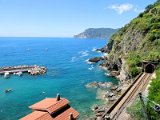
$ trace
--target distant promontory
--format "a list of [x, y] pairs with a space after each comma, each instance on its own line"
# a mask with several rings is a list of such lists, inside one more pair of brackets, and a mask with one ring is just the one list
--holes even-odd
[[83, 32], [77, 35], [74, 35], [74, 38], [91, 38], [104, 39], [108, 39], [119, 29], [105, 28], [89, 28], [87, 29]]

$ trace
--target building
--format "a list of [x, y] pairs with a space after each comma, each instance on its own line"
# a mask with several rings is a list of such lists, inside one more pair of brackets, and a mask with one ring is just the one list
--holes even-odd
[[64, 98], [60, 98], [60, 97], [59, 93], [56, 98], [47, 98], [39, 102], [34, 104], [31, 106], [28, 107], [32, 109], [32, 113], [31, 113], [24, 117], [19, 120], [77, 120], [77, 119], [79, 115], [79, 113], [69, 105], [69, 101], [68, 100]]

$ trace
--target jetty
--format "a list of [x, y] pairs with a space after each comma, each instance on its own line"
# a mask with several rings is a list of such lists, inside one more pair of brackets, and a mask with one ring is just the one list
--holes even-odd
[[29, 73], [31, 75], [39, 75], [43, 74], [47, 72], [47, 68], [41, 66], [35, 65], [30, 66], [26, 65], [22, 65], [18, 66], [13, 66], [1, 67], [0, 70], [0, 75], [6, 75], [7, 73], [7, 75], [11, 74], [15, 74], [20, 75], [19, 73]]

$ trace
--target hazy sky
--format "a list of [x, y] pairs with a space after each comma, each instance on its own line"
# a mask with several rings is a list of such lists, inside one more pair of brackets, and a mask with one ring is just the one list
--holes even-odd
[[0, 0], [0, 36], [15, 37], [13, 36], [40, 37], [70, 37], [77, 33], [81, 32], [87, 28], [98, 28], [102, 27], [109, 28], [119, 28], [123, 26], [140, 13], [147, 5], [155, 2], [157, 0]]

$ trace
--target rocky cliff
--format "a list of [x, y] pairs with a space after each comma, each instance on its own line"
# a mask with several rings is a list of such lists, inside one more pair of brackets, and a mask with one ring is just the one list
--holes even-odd
[[112, 34], [114, 33], [119, 29], [105, 28], [91, 28], [87, 29], [83, 32], [79, 34], [74, 36], [76, 38], [93, 38], [104, 39], [108, 39], [112, 36], [110, 35], [114, 35]]
[[135, 77], [141, 70], [141, 64], [142, 60], [155, 61], [160, 61], [160, 0], [157, 1], [157, 2], [151, 5], [147, 6], [144, 12], [139, 14], [139, 16], [131, 21], [131, 22], [120, 29], [114, 34], [113, 34], [108, 43], [102, 50], [108, 53], [107, 57], [108, 57], [106, 61], [103, 64], [107, 67], [112, 71], [113, 70], [113, 66], [117, 66], [116, 70], [120, 72], [120, 75], [117, 77], [121, 80], [125, 80], [131, 77]]

